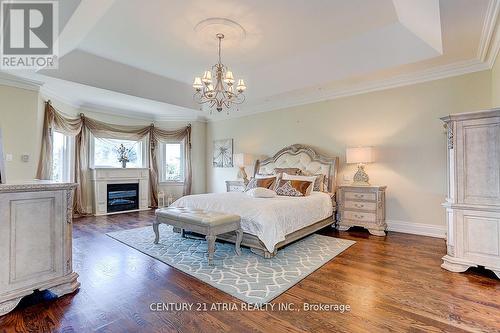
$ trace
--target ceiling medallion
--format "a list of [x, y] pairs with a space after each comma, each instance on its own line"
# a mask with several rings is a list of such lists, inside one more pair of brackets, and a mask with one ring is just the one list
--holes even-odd
[[244, 93], [247, 88], [243, 79], [239, 79], [235, 85], [236, 80], [234, 78], [232, 71], [227, 68], [221, 61], [221, 44], [224, 34], [217, 32], [216, 37], [218, 40], [218, 63], [212, 66], [211, 70], [206, 70], [202, 77], [195, 77], [193, 87], [195, 89], [195, 93], [193, 97], [196, 102], [200, 104], [208, 104], [210, 109], [210, 114], [212, 114], [214, 106], [218, 113], [225, 109], [226, 109], [228, 115], [230, 109], [236, 104], [240, 104], [245, 101], [245, 97]]

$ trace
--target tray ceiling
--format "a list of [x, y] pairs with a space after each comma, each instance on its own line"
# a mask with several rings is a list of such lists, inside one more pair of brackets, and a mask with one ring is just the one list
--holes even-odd
[[[22, 74], [27, 77], [45, 82], [47, 91], [73, 100], [75, 104], [100, 105], [99, 95], [106, 91], [106, 108], [124, 110], [123, 95], [166, 105], [173, 105], [178, 114], [184, 107], [191, 116], [199, 107], [192, 102], [191, 82], [194, 77], [216, 62], [216, 39], [206, 32], [202, 33], [194, 28], [205, 19], [219, 17], [229, 19], [242, 27], [243, 31], [223, 43], [223, 62], [248, 83], [247, 102], [240, 107], [242, 115], [264, 111], [363, 91], [362, 87], [375, 87], [380, 83], [417, 75], [436, 78], [432, 73], [446, 72], [443, 76], [488, 68], [487, 58], [497, 51], [491, 48], [498, 11], [498, 0], [322, 0], [307, 1], [291, 0], [258, 1], [250, 0], [209, 2], [194, 0], [173, 1], [153, 0], [144, 1], [126, 0], [60, 1], [64, 25], [60, 37], [61, 56], [59, 69]], [[149, 113], [140, 103], [132, 104], [131, 112]], [[153, 116], [169, 111], [164, 107], [149, 112]], [[113, 108], [113, 95], [117, 100]]]

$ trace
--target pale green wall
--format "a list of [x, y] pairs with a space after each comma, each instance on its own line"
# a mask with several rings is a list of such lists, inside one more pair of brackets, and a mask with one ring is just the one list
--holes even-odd
[[[0, 127], [3, 133], [4, 149], [4, 154], [13, 154], [13, 161], [5, 162], [6, 170], [6, 176], [9, 181], [32, 179], [35, 175], [38, 162], [38, 158], [40, 147], [38, 135], [41, 135], [41, 128], [37, 124], [42, 121], [42, 116], [38, 111], [38, 92], [35, 91], [0, 85], [0, 99], [1, 103], [0, 112]], [[22, 154], [29, 154], [29, 162], [24, 162], [20, 159]]]
[[500, 52], [497, 56], [496, 60], [491, 72], [492, 84], [492, 107], [500, 107]]
[[236, 179], [237, 169], [212, 168], [211, 163], [213, 139], [234, 138], [235, 151], [270, 156], [285, 146], [297, 143], [310, 145], [323, 154], [340, 157], [342, 166], [339, 178], [341, 182], [344, 175], [353, 176], [355, 165], [344, 166], [346, 146], [369, 145], [376, 147], [376, 163], [367, 165], [366, 169], [374, 184], [388, 185], [387, 194], [387, 218], [391, 221], [441, 225], [445, 224], [444, 211], [441, 205], [445, 198], [446, 156], [445, 135], [442, 122], [438, 118], [448, 114], [489, 108], [491, 103], [490, 72], [485, 71], [414, 85], [263, 113], [251, 116], [209, 123], [207, 129], [207, 191], [224, 192], [224, 180]]

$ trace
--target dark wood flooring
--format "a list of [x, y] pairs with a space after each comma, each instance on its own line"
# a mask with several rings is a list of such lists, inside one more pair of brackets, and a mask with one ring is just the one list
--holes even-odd
[[106, 236], [106, 232], [151, 225], [154, 216], [151, 211], [95, 218], [82, 218], [74, 221], [74, 270], [80, 274], [81, 289], [77, 292], [57, 299], [47, 292], [41, 292], [24, 300], [13, 312], [0, 318], [0, 332], [7, 332], [218, 332], [462, 332], [466, 331], [500, 332], [500, 281], [490, 272], [478, 269], [459, 274], [448, 272], [440, 268], [441, 258], [445, 251], [445, 240], [391, 232], [384, 238], [372, 236], [363, 230], [338, 232], [330, 228], [323, 229], [320, 234], [355, 240], [357, 243], [274, 300], [274, 304], [294, 303], [297, 309], [304, 303], [349, 304], [351, 311], [342, 313], [323, 311], [213, 311], [203, 312], [189, 311], [155, 312], [150, 310], [150, 303], [206, 303], [208, 307], [215, 303], [234, 303], [240, 305], [240, 301], [167, 265]]

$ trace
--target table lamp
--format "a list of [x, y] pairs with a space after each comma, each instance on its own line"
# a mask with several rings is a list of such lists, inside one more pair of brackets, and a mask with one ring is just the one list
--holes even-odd
[[358, 169], [354, 176], [352, 185], [361, 186], [369, 186], [369, 178], [364, 169], [364, 164], [367, 163], [373, 162], [372, 151], [372, 147], [352, 147], [346, 149], [346, 163], [358, 163]]
[[253, 163], [253, 159], [252, 155], [244, 153], [238, 153], [233, 155], [233, 162], [235, 166], [239, 167], [239, 171], [237, 177], [239, 179], [243, 179], [244, 183], [247, 184], [248, 182], [247, 173], [246, 175], [245, 167], [246, 165], [250, 165]]

